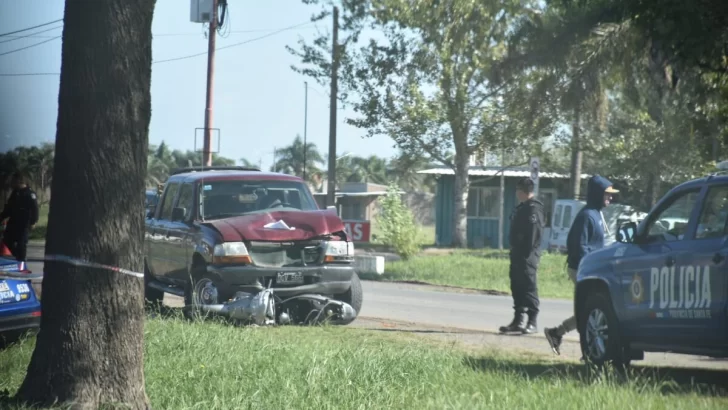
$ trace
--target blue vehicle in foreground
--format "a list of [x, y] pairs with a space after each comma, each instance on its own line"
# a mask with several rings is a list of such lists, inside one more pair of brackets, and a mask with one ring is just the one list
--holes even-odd
[[0, 258], [0, 346], [11, 343], [27, 332], [36, 330], [40, 327], [41, 311], [41, 306], [33, 288], [29, 275], [21, 272], [21, 267], [15, 260]]
[[620, 366], [628, 365], [633, 360], [642, 360], [645, 352], [667, 352], [715, 357], [728, 357], [728, 162], [719, 164], [721, 171], [706, 177], [686, 182], [674, 188], [661, 199], [639, 225], [633, 222], [621, 225], [616, 235], [617, 243], [589, 254], [581, 261], [577, 276], [574, 305], [583, 356], [586, 361], [598, 365], [608, 362]]

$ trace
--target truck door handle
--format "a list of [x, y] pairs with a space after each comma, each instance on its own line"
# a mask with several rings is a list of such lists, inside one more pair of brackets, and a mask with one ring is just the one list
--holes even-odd
[[675, 261], [674, 257], [670, 256], [667, 258], [666, 265], [667, 267], [672, 266], [674, 265]]
[[720, 264], [725, 258], [721, 253], [717, 252], [716, 252], [713, 257], [712, 260], [715, 265]]

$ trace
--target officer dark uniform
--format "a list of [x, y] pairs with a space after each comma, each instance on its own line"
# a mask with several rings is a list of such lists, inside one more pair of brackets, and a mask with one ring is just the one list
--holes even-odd
[[[511, 285], [511, 291], [514, 302], [514, 319], [509, 325], [499, 328], [502, 333], [512, 332], [533, 333], [537, 331], [537, 318], [539, 311], [539, 303], [537, 281], [537, 274], [541, 253], [541, 244], [544, 222], [544, 216], [543, 203], [532, 197], [534, 185], [530, 178], [525, 178], [519, 182], [517, 187], [520, 203], [513, 211], [510, 217], [511, 222], [510, 231], [510, 268], [509, 273]], [[528, 322], [524, 328], [524, 315], [528, 315]]]
[[24, 177], [21, 174], [17, 173], [12, 176], [13, 190], [0, 216], [0, 223], [9, 217], [3, 236], [3, 242], [17, 260], [24, 262], [26, 261], [27, 244], [29, 237], [30, 227], [35, 225], [38, 220], [38, 206], [36, 194], [26, 185]]

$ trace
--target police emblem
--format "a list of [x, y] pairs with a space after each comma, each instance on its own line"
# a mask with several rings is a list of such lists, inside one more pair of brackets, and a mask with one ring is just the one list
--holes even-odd
[[636, 304], [640, 304], [644, 298], [643, 285], [642, 278], [639, 274], [635, 274], [632, 279], [631, 285], [630, 286], [632, 302]]
[[532, 214], [530, 218], [531, 222], [535, 224], [537, 221], [537, 216], [534, 214]]
[[31, 196], [34, 201], [35, 199], [36, 201], [37, 197], [35, 193], [31, 193]]

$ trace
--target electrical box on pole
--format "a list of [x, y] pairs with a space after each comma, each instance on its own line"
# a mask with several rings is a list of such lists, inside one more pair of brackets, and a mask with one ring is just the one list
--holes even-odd
[[191, 10], [190, 21], [196, 23], [208, 23], [213, 19], [214, 4], [213, 0], [190, 0]]

